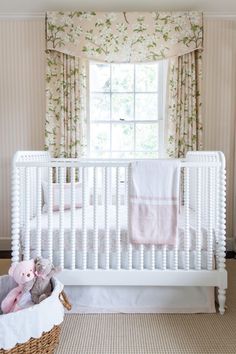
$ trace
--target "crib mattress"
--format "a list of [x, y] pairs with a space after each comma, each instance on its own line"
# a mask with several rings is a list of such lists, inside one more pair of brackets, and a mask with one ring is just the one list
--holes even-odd
[[[105, 252], [105, 243], [106, 239], [105, 234], [105, 222], [104, 207], [98, 205], [97, 212], [98, 238], [98, 246], [100, 254]], [[110, 252], [115, 252], [117, 243], [116, 220], [116, 209], [114, 205], [109, 208], [109, 226]], [[128, 244], [127, 219], [127, 206], [120, 206], [120, 238], [122, 251], [126, 250]], [[76, 251], [82, 251], [83, 242], [82, 241], [82, 209], [78, 207], [75, 211], [75, 227], [76, 231], [75, 242]], [[93, 250], [93, 242], [94, 236], [93, 227], [94, 219], [93, 206], [89, 206], [87, 209], [87, 219], [86, 223], [87, 233], [87, 250]], [[65, 210], [64, 215], [64, 248], [66, 252], [71, 250], [71, 210]], [[60, 228], [60, 213], [57, 211], [53, 213], [53, 250], [55, 251], [59, 250]], [[48, 217], [47, 213], [42, 213], [41, 220], [41, 244], [42, 250], [48, 250]], [[190, 250], [195, 250], [196, 246], [196, 216], [194, 211], [190, 210]], [[184, 212], [182, 209], [179, 215], [178, 238], [178, 250], [184, 250]], [[30, 229], [30, 245], [31, 249], [36, 249], [37, 245], [37, 218], [35, 217], [31, 220]], [[203, 220], [201, 228], [201, 242], [202, 250], [207, 250], [207, 229], [206, 224]], [[24, 233], [22, 229], [21, 236], [22, 243], [24, 246]], [[139, 245], [134, 245], [134, 249], [138, 249]]]

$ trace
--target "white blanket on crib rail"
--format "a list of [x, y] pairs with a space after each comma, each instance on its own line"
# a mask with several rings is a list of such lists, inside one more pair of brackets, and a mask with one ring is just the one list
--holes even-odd
[[175, 245], [177, 236], [178, 226], [179, 181], [180, 177], [180, 160], [166, 160], [158, 159], [160, 160], [142, 161], [136, 161], [131, 163], [130, 168], [130, 185], [129, 192], [130, 224], [129, 222], [130, 239], [132, 243], [145, 244]]

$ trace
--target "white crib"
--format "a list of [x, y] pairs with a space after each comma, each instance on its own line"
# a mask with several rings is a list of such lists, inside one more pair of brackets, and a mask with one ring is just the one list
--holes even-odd
[[[47, 152], [27, 151], [19, 151], [14, 155], [12, 174], [12, 261], [17, 263], [21, 258], [28, 259], [33, 256], [40, 255], [47, 257], [63, 269], [59, 277], [64, 285], [129, 286], [191, 286], [218, 287], [219, 310], [222, 315], [225, 310], [225, 291], [227, 287], [227, 273], [225, 267], [225, 227], [226, 205], [225, 199], [226, 183], [225, 160], [222, 152], [188, 152], [186, 159], [180, 160], [183, 179], [183, 189], [181, 205], [181, 226], [179, 230], [179, 239], [175, 247], [148, 245], [134, 245], [129, 242], [128, 233], [129, 212], [128, 207], [129, 171], [130, 161], [126, 160], [57, 159], [51, 159]], [[59, 183], [59, 211], [53, 211], [53, 198], [55, 181]], [[82, 194], [80, 208], [76, 208], [75, 190], [79, 179]], [[44, 203], [42, 189], [43, 180], [47, 185], [47, 213], [43, 212], [42, 207]], [[69, 210], [64, 210], [64, 204], [68, 186], [70, 190], [70, 203]]]

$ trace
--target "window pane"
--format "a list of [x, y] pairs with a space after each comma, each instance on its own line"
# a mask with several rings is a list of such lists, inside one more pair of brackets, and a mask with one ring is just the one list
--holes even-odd
[[91, 91], [94, 92], [109, 92], [110, 90], [110, 65], [108, 64], [90, 64], [90, 83]]
[[137, 64], [139, 65], [135, 65], [135, 72], [136, 76], [135, 81], [135, 90], [138, 92], [157, 92], [158, 87], [157, 83], [158, 81], [157, 77], [158, 73], [158, 64]]
[[155, 124], [136, 124], [136, 150], [139, 151], [157, 151], [158, 149], [158, 125], [157, 123]]
[[104, 94], [91, 94], [90, 109], [90, 114], [91, 120], [110, 120], [110, 94]]
[[112, 94], [112, 119], [115, 120], [133, 120], [134, 118], [134, 106], [133, 102], [134, 98], [133, 94], [128, 94], [122, 93], [124, 94]]
[[90, 131], [91, 131], [90, 139], [91, 143], [91, 150], [97, 152], [107, 150], [109, 151], [110, 149], [110, 125], [101, 123], [99, 124], [93, 123], [92, 122]]
[[130, 92], [134, 91], [134, 65], [132, 64], [112, 64], [112, 91], [119, 92]]
[[133, 150], [134, 146], [134, 129], [132, 124], [112, 124], [112, 150], [119, 151], [126, 151]]
[[157, 94], [136, 94], [136, 99], [135, 103], [136, 109], [135, 119], [138, 120], [157, 120]]
[[[135, 153], [132, 151], [128, 152], [113, 152], [112, 154], [112, 158], [118, 159], [122, 158], [120, 159], [133, 159], [135, 157]], [[124, 173], [121, 172], [120, 175], [123, 177], [120, 179], [124, 179]]]
[[140, 159], [147, 159], [145, 158], [157, 159], [158, 157], [158, 152], [154, 152], [150, 151], [148, 152], [136, 152], [135, 154], [135, 158]]
[[91, 151], [90, 153], [90, 157], [92, 158], [96, 158], [109, 159], [111, 156], [110, 152], [100, 151]]

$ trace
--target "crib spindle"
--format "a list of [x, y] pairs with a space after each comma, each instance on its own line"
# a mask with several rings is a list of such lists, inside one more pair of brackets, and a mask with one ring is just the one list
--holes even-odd
[[26, 167], [25, 170], [25, 229], [24, 248], [24, 260], [29, 260], [30, 258], [30, 172], [29, 167]]
[[155, 268], [155, 245], [151, 245], [151, 270], [154, 270]]
[[53, 174], [52, 169], [50, 166], [48, 169], [48, 256], [50, 261], [52, 262], [53, 260], [53, 187], [52, 180]]
[[[208, 204], [208, 200], [207, 196], [208, 192], [208, 171], [207, 167], [206, 167], [202, 169], [203, 178], [204, 182], [203, 189], [203, 207], [202, 214], [203, 220], [206, 220], [207, 222], [208, 215], [208, 211], [209, 209]], [[206, 162], [208, 161], [208, 158], [205, 156], [204, 155], [203, 161]]]
[[[218, 250], [218, 270], [223, 271], [225, 268], [225, 260], [226, 242], [225, 238], [226, 226], [226, 173], [224, 156], [221, 156], [221, 161], [222, 165], [219, 171], [219, 215], [218, 244], [217, 246]], [[225, 294], [226, 292], [224, 287], [219, 287], [218, 292], [219, 310], [221, 314], [224, 314], [225, 310], [225, 301], [226, 297]]]
[[196, 270], [200, 270], [201, 268], [201, 205], [202, 185], [202, 172], [200, 167], [198, 167], [197, 170], [197, 183], [196, 202]]
[[108, 206], [109, 200], [109, 171], [107, 166], [105, 169], [105, 181], [104, 185], [105, 189], [105, 269], [108, 270], [110, 266], [110, 260], [109, 255], [110, 251], [109, 234], [109, 204]]
[[37, 186], [36, 188], [37, 192], [37, 212], [36, 210], [37, 216], [37, 234], [36, 239], [37, 237], [36, 252], [37, 256], [41, 256], [41, 209], [42, 205], [41, 190], [41, 168], [39, 167], [38, 166], [36, 171], [37, 175], [37, 182], [36, 180]]
[[167, 268], [167, 248], [165, 244], [162, 248], [162, 270], [166, 270]]
[[18, 169], [19, 181], [19, 193], [20, 201], [19, 199], [20, 215], [20, 229], [22, 230], [24, 229], [25, 211], [25, 182], [24, 184], [25, 176], [25, 167], [21, 167]]
[[97, 196], [97, 167], [94, 167], [93, 182], [93, 187], [94, 191], [93, 196], [94, 218], [93, 222], [94, 236], [94, 269], [97, 270], [98, 268], [98, 233], [97, 214], [97, 203], [98, 205]]
[[[174, 270], [178, 270], [179, 264], [179, 251], [178, 246], [179, 238], [178, 240], [179, 236], [177, 231], [177, 235], [174, 247], [173, 248], [173, 268]], [[182, 211], [178, 209], [178, 212], [180, 212]], [[179, 207], [180, 209], [181, 207], [181, 205]], [[182, 203], [181, 202], [180, 200], [180, 204]]]
[[59, 183], [59, 168], [57, 167], [55, 167], [55, 182], [58, 183]]
[[139, 257], [140, 255], [139, 262], [139, 269], [142, 270], [144, 269], [144, 246], [145, 245], [141, 244], [139, 246]]
[[[178, 230], [177, 228], [177, 233], [174, 247], [173, 248], [173, 264], [172, 266], [174, 270], [178, 270], [179, 266], [179, 251], [178, 247], [179, 243], [179, 237]], [[178, 213], [181, 213], [182, 204], [182, 200], [181, 189], [180, 187], [180, 193], [179, 206], [177, 207], [178, 211]], [[170, 266], [171, 268], [171, 265]]]
[[71, 182], [71, 269], [74, 270], [75, 268], [76, 254], [75, 249], [76, 251], [75, 238], [75, 206], [76, 202], [75, 195], [75, 168], [73, 167], [70, 168]]
[[208, 199], [209, 197], [208, 203], [209, 207], [208, 212], [208, 224], [207, 243], [207, 268], [208, 270], [212, 270], [213, 255], [213, 207], [213, 192], [212, 188], [213, 184], [213, 169], [214, 168], [210, 167], [208, 169], [209, 178], [208, 176]]
[[133, 251], [132, 245], [129, 241], [129, 204], [129, 197], [130, 179], [130, 167], [126, 167], [126, 171], [125, 175], [126, 181], [126, 197], [127, 215], [127, 230], [128, 230], [127, 234], [128, 252], [128, 270], [131, 270], [133, 267], [132, 263], [133, 263], [132, 257]]
[[219, 179], [220, 177], [220, 170], [218, 165], [215, 170], [216, 177], [215, 180], [216, 185], [215, 187], [215, 191], [216, 195], [215, 198], [216, 202], [216, 206], [215, 211], [216, 209], [215, 218], [215, 232], [216, 250], [216, 266], [218, 269], [219, 257], [219, 250], [217, 246], [219, 239], [219, 227], [220, 209], [219, 201], [220, 185]]
[[119, 270], [121, 266], [121, 256], [120, 237], [120, 170], [118, 166], [116, 169], [116, 242], [117, 260], [117, 269]]
[[174, 259], [173, 268], [174, 270], [178, 270], [178, 239], [176, 239], [176, 243], [173, 250], [174, 254]]
[[82, 233], [83, 243], [82, 262], [82, 269], [85, 270], [87, 269], [87, 197], [86, 174], [86, 169], [84, 166], [82, 169]]
[[12, 201], [11, 205], [12, 209], [12, 239], [11, 243], [12, 251], [12, 257], [11, 259], [13, 263], [18, 262], [19, 262], [20, 258], [19, 248], [20, 240], [20, 173], [19, 168], [13, 166], [12, 175]]
[[190, 266], [189, 258], [189, 247], [190, 229], [190, 225], [189, 202], [189, 197], [190, 193], [189, 182], [189, 168], [187, 167], [185, 167], [184, 172], [184, 181], [185, 189], [184, 187], [185, 201], [185, 225], [184, 240], [185, 260], [185, 270], [189, 270]]
[[63, 270], [64, 266], [64, 183], [65, 177], [64, 179], [65, 173], [64, 167], [60, 167], [59, 171], [60, 183], [60, 201], [59, 222], [60, 226], [59, 245], [59, 250], [60, 266]]

